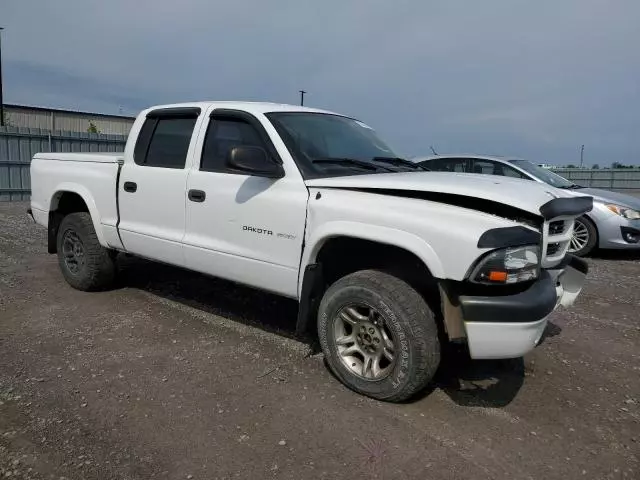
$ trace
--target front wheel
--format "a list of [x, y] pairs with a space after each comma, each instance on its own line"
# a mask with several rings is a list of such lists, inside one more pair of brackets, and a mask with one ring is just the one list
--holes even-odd
[[568, 251], [573, 254], [580, 257], [585, 256], [592, 252], [596, 246], [598, 239], [597, 229], [591, 220], [585, 216], [581, 216], [575, 220], [573, 233]]
[[437, 324], [431, 311], [422, 296], [403, 280], [380, 271], [366, 270], [347, 275], [334, 283], [326, 292], [319, 307], [318, 328], [320, 343], [329, 367], [342, 383], [354, 391], [376, 399], [393, 402], [403, 401], [422, 390], [434, 376], [440, 362], [440, 347]]

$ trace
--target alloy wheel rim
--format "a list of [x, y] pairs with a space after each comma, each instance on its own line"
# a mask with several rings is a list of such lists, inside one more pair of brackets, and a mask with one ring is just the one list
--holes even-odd
[[62, 250], [66, 267], [71, 273], [76, 274], [82, 270], [86, 262], [86, 259], [84, 246], [80, 238], [77, 233], [71, 230], [69, 230], [64, 233], [62, 244]]
[[578, 251], [582, 249], [588, 244], [589, 240], [589, 232], [585, 224], [581, 222], [576, 220], [574, 224], [574, 229], [573, 234], [571, 238], [569, 251], [572, 253]]
[[349, 305], [341, 309], [334, 319], [333, 331], [334, 341], [338, 351], [338, 356], [345, 367], [353, 374], [367, 380], [381, 380], [390, 374], [395, 364], [396, 355], [393, 338], [386, 325], [384, 317], [374, 308], [364, 304], [359, 303]]

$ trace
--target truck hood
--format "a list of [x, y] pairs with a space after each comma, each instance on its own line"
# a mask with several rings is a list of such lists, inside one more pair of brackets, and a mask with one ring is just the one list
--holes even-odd
[[403, 172], [401, 173], [386, 173], [314, 179], [305, 181], [308, 187], [323, 188], [335, 188], [368, 191], [372, 193], [405, 192], [427, 192], [433, 194], [453, 195], [461, 197], [475, 198], [507, 205], [539, 216], [541, 207], [556, 198], [572, 198], [574, 194], [537, 182], [506, 177], [478, 174], [442, 172]]

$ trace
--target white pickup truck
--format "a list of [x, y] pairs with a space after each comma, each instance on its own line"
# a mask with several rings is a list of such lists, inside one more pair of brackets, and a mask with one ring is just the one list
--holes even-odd
[[345, 385], [361, 394], [387, 401], [402, 401], [424, 388], [436, 371], [445, 341], [466, 344], [472, 359], [520, 357], [535, 347], [544, 332], [548, 317], [559, 305], [570, 306], [581, 290], [587, 270], [586, 262], [567, 254], [575, 218], [592, 209], [592, 198], [567, 195], [534, 182], [482, 175], [430, 172], [397, 156], [368, 125], [346, 116], [309, 108], [268, 103], [204, 102], [153, 107], [141, 112], [134, 123], [123, 154], [69, 153], [39, 153], [31, 163], [32, 196], [30, 212], [37, 223], [48, 228], [48, 252], [57, 253], [63, 276], [72, 287], [87, 291], [107, 288], [115, 277], [117, 252], [123, 252], [201, 272], [293, 298], [300, 302], [296, 333], [312, 339], [316, 334], [330, 368]]

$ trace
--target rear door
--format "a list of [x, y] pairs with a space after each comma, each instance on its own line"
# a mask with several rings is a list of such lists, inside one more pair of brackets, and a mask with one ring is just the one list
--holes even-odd
[[120, 217], [119, 232], [126, 250], [141, 256], [180, 266], [184, 265], [183, 247], [181, 242], [185, 231], [185, 217], [186, 187], [188, 172], [187, 159], [191, 157], [200, 108], [169, 108], [156, 110], [149, 113], [138, 135], [132, 159], [128, 158], [121, 171], [119, 185], [119, 207]]
[[[248, 112], [216, 109], [203, 123], [203, 137], [199, 141], [187, 187], [190, 194], [186, 205], [185, 262], [188, 268], [296, 298], [299, 269], [306, 218], [308, 191], [297, 168], [292, 161], [283, 162], [287, 150], [278, 151], [260, 121]], [[262, 148], [275, 160], [284, 165], [285, 177], [276, 179], [253, 176], [231, 169], [224, 164], [230, 150], [236, 146], [250, 146]]]

